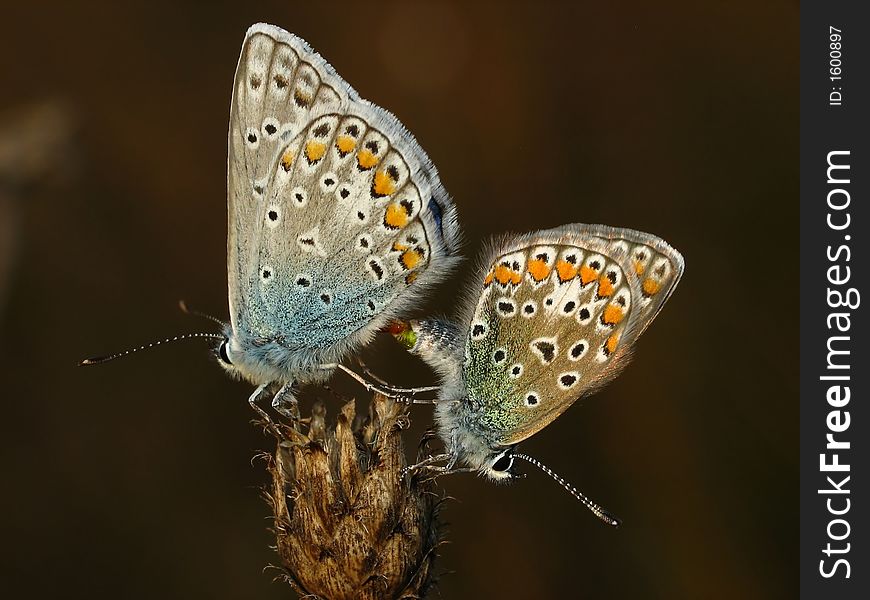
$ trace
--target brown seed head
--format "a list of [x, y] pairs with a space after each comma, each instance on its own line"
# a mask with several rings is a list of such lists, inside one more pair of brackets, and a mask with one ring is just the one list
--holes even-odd
[[270, 466], [273, 482], [270, 498], [274, 511], [277, 548], [287, 579], [301, 595], [325, 600], [422, 598], [432, 581], [433, 566], [439, 541], [438, 514], [439, 500], [434, 494], [430, 483], [401, 475], [406, 463], [400, 431], [408, 427], [407, 407], [380, 396], [374, 396], [369, 416], [359, 428], [354, 428], [355, 407], [352, 401], [343, 407], [333, 428], [327, 428], [323, 403], [314, 406], [306, 434], [290, 427], [278, 426], [279, 444]]

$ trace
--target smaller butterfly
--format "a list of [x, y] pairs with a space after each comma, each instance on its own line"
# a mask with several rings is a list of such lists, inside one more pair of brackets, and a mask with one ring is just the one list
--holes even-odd
[[681, 254], [655, 235], [600, 225], [575, 224], [506, 239], [489, 252], [479, 273], [478, 286], [457, 324], [437, 319], [393, 323], [389, 330], [410, 352], [421, 357], [438, 373], [441, 383], [435, 410], [437, 429], [446, 446], [446, 453], [423, 462], [421, 467], [445, 460], [444, 472], [453, 471], [457, 462], [494, 480], [504, 481], [516, 476], [512, 470], [515, 457], [527, 460], [546, 471], [608, 524], [617, 525], [618, 521], [536, 460], [515, 450], [518, 444], [544, 428], [580, 398], [590, 395], [616, 377], [628, 362], [635, 341], [650, 324], [675, 289], [685, 266]]

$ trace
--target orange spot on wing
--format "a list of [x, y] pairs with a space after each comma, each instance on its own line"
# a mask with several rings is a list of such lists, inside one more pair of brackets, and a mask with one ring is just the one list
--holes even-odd
[[405, 208], [400, 203], [396, 202], [387, 206], [384, 222], [390, 228], [396, 229], [404, 227], [408, 222], [408, 214]]
[[598, 275], [597, 271], [586, 265], [585, 265], [580, 268], [580, 276], [582, 284], [585, 285], [596, 279]]
[[406, 245], [398, 242], [395, 242], [392, 247], [393, 252], [394, 251], [404, 251], [410, 248]]
[[337, 148], [342, 155], [345, 155], [354, 149], [356, 145], [356, 141], [350, 136], [346, 135], [342, 135], [337, 138], [336, 145]]
[[418, 272], [413, 272], [406, 276], [405, 280], [406, 284], [410, 285], [411, 284], [416, 280], [418, 276]]
[[369, 169], [373, 167], [377, 164], [377, 158], [371, 151], [367, 149], [363, 149], [357, 154], [357, 158], [358, 164], [362, 169]]
[[538, 259], [533, 259], [528, 262], [528, 271], [529, 273], [535, 281], [540, 282], [547, 278], [551, 272], [545, 261]]
[[486, 276], [484, 280], [484, 285], [487, 286], [491, 284], [493, 280], [494, 276], [492, 272], [491, 272], [486, 275]]
[[292, 165], [294, 159], [294, 155], [292, 151], [288, 150], [283, 155], [281, 159], [281, 165], [285, 172], [289, 172]]
[[618, 306], [614, 304], [609, 304], [606, 308], [602, 317], [602, 321], [606, 324], [610, 325], [614, 325], [620, 322], [624, 316], [623, 310]]
[[519, 283], [520, 275], [504, 265], [497, 265], [494, 271], [495, 278], [500, 284], [505, 285], [509, 282], [514, 282], [515, 278], [517, 283]]
[[576, 266], [566, 261], [561, 260], [556, 263], [556, 268], [560, 282], [565, 282], [570, 280], [577, 276], [578, 270]]
[[392, 194], [395, 190], [395, 184], [386, 171], [377, 171], [375, 174], [373, 188], [374, 193], [378, 196], [387, 196]]
[[308, 161], [312, 163], [321, 159], [326, 151], [326, 145], [315, 140], [311, 140], [307, 142], [305, 151]]
[[640, 260], [635, 260], [634, 263], [635, 271], [638, 276], [640, 276], [644, 274], [645, 268], [643, 264]]
[[619, 339], [619, 334], [612, 334], [608, 339], [605, 344], [605, 349], [608, 354], [612, 354], [615, 350], [617, 346]]
[[494, 271], [494, 276], [497, 281], [501, 284], [506, 284], [510, 279], [510, 270], [506, 267], [502, 265], [497, 265]]
[[660, 284], [655, 280], [651, 278], [647, 278], [642, 285], [643, 293], [647, 296], [651, 296], [658, 292], [660, 288]]
[[599, 278], [598, 288], [597, 295], [600, 297], [608, 297], [612, 295], [614, 291], [613, 285], [608, 277], [605, 275]]
[[511, 271], [511, 283], [514, 285], [518, 285], [522, 282], [522, 277], [521, 273], [515, 271]]
[[400, 255], [399, 260], [404, 269], [409, 270], [415, 268], [423, 258], [421, 253], [417, 250], [407, 250]]

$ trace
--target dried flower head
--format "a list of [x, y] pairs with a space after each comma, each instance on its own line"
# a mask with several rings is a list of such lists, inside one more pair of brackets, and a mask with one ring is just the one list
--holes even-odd
[[313, 408], [306, 434], [296, 428], [278, 425], [272, 430], [280, 438], [270, 468], [273, 480], [270, 498], [274, 511], [277, 550], [287, 579], [301, 595], [325, 600], [422, 598], [430, 585], [439, 537], [438, 514], [439, 500], [432, 491], [431, 484], [416, 477], [402, 477], [406, 462], [400, 432], [408, 426], [407, 407], [381, 396], [374, 396], [368, 418], [354, 429], [355, 406], [352, 400], [343, 407], [333, 428], [327, 429], [324, 405], [319, 403]]

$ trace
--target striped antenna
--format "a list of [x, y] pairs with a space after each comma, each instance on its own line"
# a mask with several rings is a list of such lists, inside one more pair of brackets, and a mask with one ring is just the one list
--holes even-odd
[[215, 323], [222, 328], [226, 325], [224, 322], [217, 318], [207, 314], [194, 309], [189, 308], [185, 301], [183, 299], [178, 301], [179, 307], [182, 312], [186, 314], [195, 316], [206, 319]]
[[614, 527], [619, 527], [621, 523], [619, 519], [604, 509], [598, 504], [594, 502], [549, 468], [537, 460], [525, 454], [519, 453], [515, 453], [511, 456], [522, 459], [536, 466], [551, 477], [594, 514], [602, 521], [607, 524]]
[[224, 340], [225, 336], [214, 333], [192, 333], [180, 335], [154, 342], [118, 353], [106, 356], [88, 358], [80, 362], [78, 366], [86, 366], [100, 364], [133, 354], [137, 352], [153, 348], [161, 345], [186, 339], [200, 338], [220, 340]]

